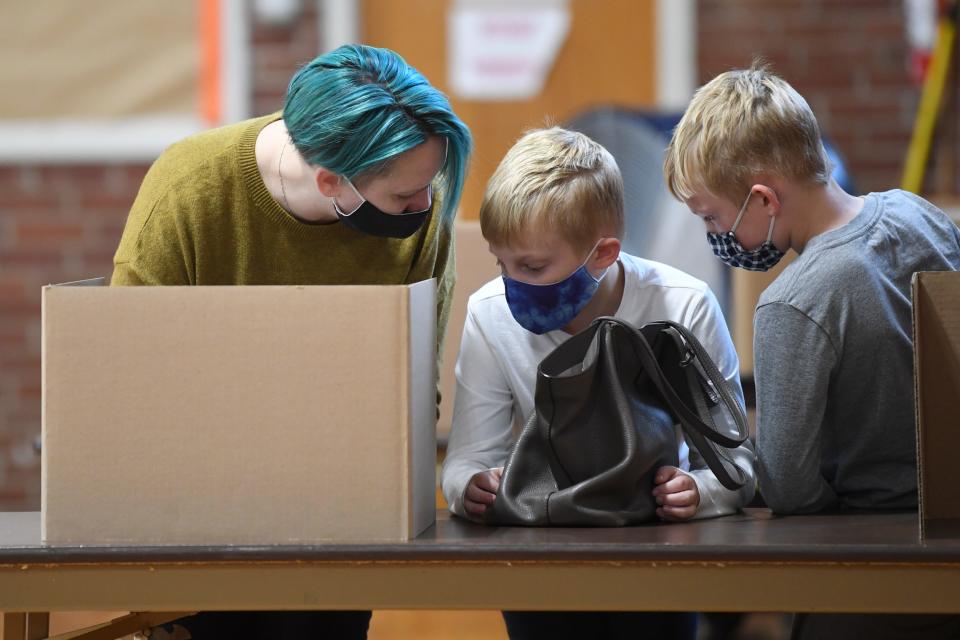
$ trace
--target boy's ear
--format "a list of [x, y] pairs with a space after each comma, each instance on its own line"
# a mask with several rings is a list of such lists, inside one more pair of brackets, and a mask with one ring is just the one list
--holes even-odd
[[316, 167], [314, 176], [318, 189], [324, 196], [332, 198], [339, 196], [342, 185], [341, 176], [322, 167]]
[[621, 249], [621, 241], [613, 237], [607, 237], [600, 240], [595, 251], [594, 268], [599, 269], [608, 267], [615, 263], [619, 256]]
[[773, 216], [779, 214], [781, 206], [780, 200], [776, 190], [768, 185], [760, 184], [754, 184], [751, 189], [752, 192], [759, 201], [765, 213], [769, 216]]

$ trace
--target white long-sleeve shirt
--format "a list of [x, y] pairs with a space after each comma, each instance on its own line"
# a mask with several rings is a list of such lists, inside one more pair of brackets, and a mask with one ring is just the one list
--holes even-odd
[[[542, 359], [571, 335], [559, 329], [538, 336], [522, 328], [513, 318], [506, 302], [502, 278], [496, 278], [471, 295], [455, 372], [457, 384], [451, 432], [441, 476], [442, 490], [452, 512], [464, 517], [463, 495], [470, 478], [479, 472], [504, 465], [515, 441], [516, 429], [533, 411], [537, 368]], [[670, 266], [621, 253], [624, 281], [623, 297], [615, 316], [638, 327], [653, 321], [671, 320], [689, 328], [712, 357], [742, 407], [743, 403], [736, 352], [716, 299], [704, 283]], [[749, 474], [745, 486], [736, 492], [725, 489], [695, 450], [691, 451], [678, 426], [677, 433], [680, 467], [694, 478], [701, 493], [697, 519], [729, 514], [748, 503], [755, 493], [755, 455], [749, 442], [731, 452], [733, 460]], [[713, 413], [718, 426], [732, 433], [732, 419], [719, 405]]]

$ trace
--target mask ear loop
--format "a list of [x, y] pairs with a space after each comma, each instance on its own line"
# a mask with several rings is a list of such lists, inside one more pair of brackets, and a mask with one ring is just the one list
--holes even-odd
[[[604, 238], [602, 236], [593, 247], [590, 251], [585, 259], [581, 265], [584, 269], [592, 256], [597, 249]], [[605, 276], [609, 270], [609, 266], [604, 268], [604, 271], [598, 277], [594, 278], [592, 274], [591, 275], [588, 268], [586, 273], [592, 278], [599, 284]]]
[[765, 243], [769, 243], [772, 244], [772, 237], [774, 226], [776, 220], [776, 216], [771, 216], [770, 223], [768, 229], [768, 234]]
[[746, 211], [747, 206], [752, 195], [752, 189], [748, 194], [742, 205], [735, 221], [731, 227], [728, 233], [734, 233], [736, 229], [739, 225]]
[[341, 175], [338, 180], [345, 181], [360, 199], [360, 203], [349, 213], [345, 213], [339, 206], [334, 197], [330, 198], [338, 214], [344, 217], [348, 217], [356, 213], [366, 201], [366, 199], [359, 192], [349, 179]]

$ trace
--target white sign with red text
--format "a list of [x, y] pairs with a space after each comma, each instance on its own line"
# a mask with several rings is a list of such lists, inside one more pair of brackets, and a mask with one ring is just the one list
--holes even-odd
[[503, 101], [528, 99], [540, 93], [570, 27], [570, 12], [567, 0], [516, 0], [509, 4], [494, 2], [459, 2], [451, 8], [448, 18], [448, 74], [449, 86], [456, 97], [468, 100]]

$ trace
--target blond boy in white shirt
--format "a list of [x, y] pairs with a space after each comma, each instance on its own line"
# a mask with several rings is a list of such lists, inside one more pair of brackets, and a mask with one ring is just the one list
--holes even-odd
[[[623, 183], [617, 163], [603, 147], [582, 134], [555, 127], [526, 133], [509, 151], [489, 181], [480, 210], [481, 230], [503, 274], [471, 295], [456, 371], [457, 387], [451, 433], [441, 477], [443, 491], [453, 514], [479, 521], [495, 499], [502, 471], [515, 439], [515, 428], [533, 412], [537, 365], [554, 348], [601, 316], [617, 316], [636, 326], [659, 320], [673, 320], [691, 329], [714, 360], [738, 400], [743, 403], [736, 353], [717, 301], [704, 283], [667, 265], [645, 260], [621, 252], [624, 224]], [[732, 452], [733, 461], [748, 473], [748, 481], [740, 491], [726, 490], [678, 430], [679, 466], [658, 469], [653, 492], [659, 505], [657, 516], [668, 522], [730, 514], [749, 502], [755, 493], [754, 454], [749, 442]], [[696, 619], [692, 614], [590, 614], [504, 613], [511, 638], [533, 637], [551, 628], [551, 637], [616, 637], [620, 629], [626, 633], [648, 632], [653, 637], [695, 637]], [[730, 420], [719, 407], [715, 417], [721, 426]]]

